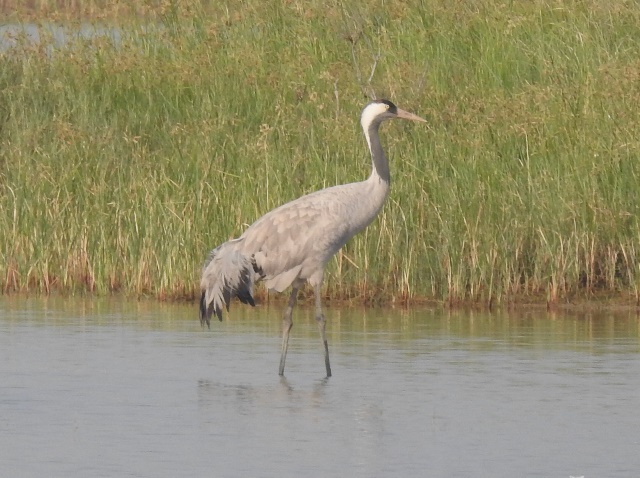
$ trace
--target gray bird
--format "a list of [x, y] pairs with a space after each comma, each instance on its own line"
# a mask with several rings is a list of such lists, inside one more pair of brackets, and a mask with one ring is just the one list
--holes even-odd
[[390, 188], [390, 174], [388, 162], [379, 140], [378, 129], [383, 121], [396, 118], [425, 122], [422, 118], [398, 108], [388, 100], [375, 100], [362, 110], [361, 123], [372, 157], [372, 171], [368, 180], [326, 188], [291, 201], [267, 213], [250, 226], [239, 238], [225, 242], [210, 252], [202, 269], [200, 311], [201, 324], [210, 326], [210, 317], [215, 314], [221, 321], [223, 306], [229, 309], [230, 301], [235, 297], [245, 304], [255, 305], [252, 295], [254, 282], [264, 280], [267, 288], [280, 292], [291, 286], [292, 290], [284, 313], [281, 356], [279, 374], [283, 376], [293, 312], [299, 290], [307, 281], [315, 290], [316, 319], [323, 344], [327, 377], [331, 376], [328, 346], [325, 331], [326, 322], [321, 305], [321, 287], [325, 266], [332, 256], [351, 238], [370, 224], [382, 208]]

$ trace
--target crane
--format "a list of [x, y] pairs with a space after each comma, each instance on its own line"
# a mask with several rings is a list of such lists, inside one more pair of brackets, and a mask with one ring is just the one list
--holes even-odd
[[291, 287], [291, 292], [283, 315], [281, 356], [278, 374], [283, 376], [288, 346], [289, 334], [293, 324], [292, 315], [300, 288], [307, 282], [315, 289], [315, 315], [323, 347], [327, 377], [331, 376], [328, 345], [325, 332], [326, 322], [321, 303], [321, 288], [325, 266], [332, 256], [351, 238], [370, 224], [381, 210], [390, 190], [390, 176], [389, 165], [378, 136], [379, 125], [384, 121], [396, 118], [425, 122], [423, 118], [403, 110], [387, 100], [374, 100], [365, 106], [361, 115], [361, 125], [372, 157], [372, 171], [367, 180], [327, 188], [302, 196], [267, 213], [247, 228], [240, 237], [221, 244], [209, 253], [202, 270], [200, 309], [201, 324], [210, 327], [210, 319], [214, 314], [221, 322], [223, 306], [228, 309], [231, 301], [235, 296], [243, 303], [254, 306], [253, 287], [255, 282], [263, 280], [267, 288], [279, 292]]

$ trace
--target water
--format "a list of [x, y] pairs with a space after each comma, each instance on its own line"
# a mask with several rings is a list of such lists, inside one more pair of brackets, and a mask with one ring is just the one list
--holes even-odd
[[118, 28], [82, 22], [75, 26], [64, 26], [51, 23], [38, 24], [26, 23], [0, 24], [0, 52], [5, 52], [19, 45], [34, 46], [44, 44], [47, 54], [51, 55], [55, 49], [61, 49], [78, 41], [87, 40], [103, 37], [118, 46], [122, 43], [123, 32]]
[[280, 309], [232, 307], [232, 318], [201, 331], [194, 306], [110, 300], [0, 298], [0, 476], [40, 477], [99, 476], [172, 477], [178, 476], [345, 477], [426, 476], [441, 477], [637, 477], [640, 466], [640, 331], [636, 315], [551, 316], [542, 310], [524, 315], [414, 310], [328, 310], [328, 335], [334, 376], [326, 380], [318, 333], [311, 312], [301, 309], [295, 314], [285, 378], [278, 378]]

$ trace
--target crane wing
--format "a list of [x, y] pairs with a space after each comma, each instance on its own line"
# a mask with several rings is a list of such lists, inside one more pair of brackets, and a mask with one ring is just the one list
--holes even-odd
[[328, 200], [335, 195], [326, 195], [327, 189], [324, 194], [312, 194], [286, 204], [270, 212], [257, 221], [241, 236], [243, 253], [254, 257], [257, 265], [262, 271], [267, 287], [281, 292], [298, 278], [307, 279], [318, 270], [322, 271], [326, 263], [349, 238], [349, 211], [343, 201]]

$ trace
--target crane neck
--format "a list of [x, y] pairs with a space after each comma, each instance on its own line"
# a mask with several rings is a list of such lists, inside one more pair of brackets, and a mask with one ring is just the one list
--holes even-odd
[[376, 175], [389, 186], [391, 179], [388, 161], [381, 145], [378, 132], [381, 121], [374, 121], [366, 128], [364, 128], [365, 135], [370, 151], [372, 159], [372, 176]]

